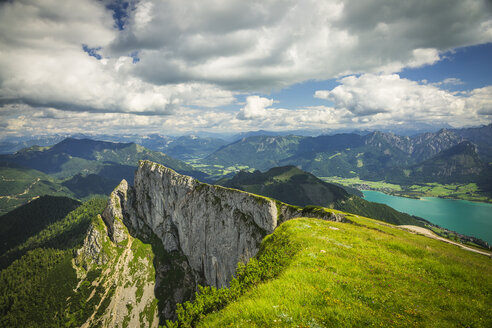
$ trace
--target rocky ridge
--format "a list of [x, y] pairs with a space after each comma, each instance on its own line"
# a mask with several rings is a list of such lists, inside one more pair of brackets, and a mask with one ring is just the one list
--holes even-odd
[[131, 228], [138, 231], [148, 227], [161, 240], [165, 250], [169, 252], [178, 251], [185, 255], [193, 271], [203, 278], [205, 284], [218, 287], [226, 286], [232, 277], [238, 262], [245, 262], [257, 253], [259, 245], [264, 236], [273, 232], [279, 223], [294, 217], [311, 216], [337, 221], [345, 220], [343, 215], [322, 211], [315, 213], [308, 213], [298, 208], [264, 197], [233, 189], [202, 183], [193, 178], [179, 174], [164, 166], [148, 161], [141, 161], [135, 176], [134, 187], [130, 187], [124, 180], [110, 196], [110, 200], [103, 216], [111, 231], [114, 242], [123, 234], [120, 219]]
[[[259, 251], [259, 246], [263, 238], [272, 232], [281, 223], [294, 217], [314, 217], [328, 220], [346, 222], [345, 216], [337, 211], [317, 207], [303, 208], [293, 206], [268, 198], [233, 189], [202, 183], [193, 178], [179, 174], [164, 166], [148, 161], [140, 161], [133, 187], [123, 180], [110, 196], [107, 206], [102, 215], [106, 228], [104, 229], [115, 247], [125, 247], [133, 240], [144, 236], [149, 239], [157, 240], [158, 247], [162, 247], [165, 260], [154, 261], [155, 271], [154, 290], [162, 291], [159, 298], [159, 312], [163, 318], [174, 318], [174, 304], [190, 299], [198, 284], [213, 286], [218, 288], [227, 286], [233, 276], [238, 262], [245, 263]], [[100, 242], [93, 245], [91, 243], [101, 238], [86, 238], [83, 249], [76, 254], [80, 257], [87, 253], [85, 258], [92, 258], [94, 263], [103, 263], [105, 259], [97, 254], [97, 250], [101, 250]], [[148, 304], [152, 299], [142, 298]]]

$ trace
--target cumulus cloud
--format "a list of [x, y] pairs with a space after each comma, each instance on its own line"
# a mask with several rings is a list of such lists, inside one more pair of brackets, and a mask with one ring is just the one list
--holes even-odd
[[[403, 78], [396, 74], [384, 75], [365, 74], [360, 76], [350, 76], [340, 79], [340, 85], [331, 90], [317, 90], [314, 96], [318, 98], [332, 101], [337, 109], [347, 110], [355, 115], [355, 122], [364, 122], [377, 121], [381, 123], [423, 121], [445, 121], [454, 123], [458, 125], [486, 122], [485, 117], [480, 117], [479, 114], [490, 115], [486, 108], [492, 108], [492, 87], [476, 89], [466, 94], [453, 93], [439, 88], [434, 84], [423, 84]], [[455, 83], [460, 80], [446, 80], [442, 83]]]
[[[315, 126], [320, 119], [333, 123], [333, 111], [343, 112], [339, 122], [365, 120], [356, 116], [386, 115], [394, 112], [395, 105], [408, 111], [412, 102], [422, 108], [443, 108], [447, 103], [466, 108], [483, 104], [482, 116], [489, 112], [487, 100], [480, 100], [479, 90], [466, 101], [455, 95], [413, 85], [406, 101], [403, 92], [408, 86], [406, 81], [396, 80], [392, 93], [399, 96], [390, 97], [373, 89], [371, 95], [347, 89], [351, 83], [356, 84], [382, 73], [391, 81], [391, 74], [406, 68], [432, 64], [440, 60], [442, 52], [459, 47], [492, 41], [492, 7], [487, 0], [448, 0], [422, 1], [418, 4], [403, 1], [389, 2], [382, 0], [349, 1], [288, 0], [169, 1], [131, 0], [126, 7], [113, 0], [85, 0], [49, 1], [20, 0], [0, 2], [0, 108], [7, 111], [15, 105], [23, 104], [29, 108], [29, 115], [10, 118], [11, 126], [27, 130], [36, 108], [44, 115], [55, 115], [47, 109], [72, 111], [80, 120], [89, 120], [93, 117], [112, 119], [113, 126], [127, 122], [114, 119], [118, 113], [124, 113], [130, 127], [132, 122], [186, 125], [185, 118], [193, 121], [194, 127], [222, 126], [222, 122], [233, 119], [236, 125], [260, 124], [273, 127], [283, 124], [292, 126], [290, 119]], [[344, 79], [345, 88], [330, 91], [328, 95], [337, 101], [337, 109], [301, 108], [294, 112], [272, 107], [269, 99], [262, 97], [248, 98], [246, 106], [234, 113], [219, 111], [218, 107], [237, 104], [236, 96], [246, 94], [261, 94], [307, 80], [324, 80], [361, 73], [363, 78]], [[418, 100], [419, 91], [422, 98], [433, 95], [434, 99]], [[55, 119], [38, 117], [36, 122]], [[363, 104], [356, 104], [357, 96]]]
[[405, 67], [416, 67], [434, 63], [440, 59], [439, 53], [456, 47], [492, 41], [491, 9], [487, 1], [473, 0], [461, 1], [453, 0], [412, 3], [377, 0], [357, 1], [305, 1], [302, 5], [295, 1], [228, 1], [226, 5], [221, 1], [212, 2], [171, 0], [164, 2], [142, 1], [136, 11], [131, 24], [112, 44], [111, 49], [117, 53], [140, 50], [141, 64], [134, 67], [134, 73], [143, 79], [158, 84], [176, 83], [191, 79], [219, 85], [225, 88], [244, 91], [269, 90], [310, 79], [325, 79], [359, 72], [396, 72]]
[[466, 98], [466, 107], [477, 110], [477, 114], [492, 116], [492, 86], [488, 86], [486, 87], [472, 90], [468, 95], [468, 98]]
[[246, 105], [240, 109], [240, 111], [237, 116], [238, 119], [244, 120], [248, 119], [261, 118], [267, 116], [267, 110], [265, 109], [273, 104], [273, 99], [270, 99], [257, 96], [248, 96], [246, 99]]
[[36, 107], [51, 107], [72, 111], [137, 113], [142, 115], [171, 114], [182, 106], [203, 106], [208, 107], [221, 106], [235, 101], [233, 93], [211, 84], [190, 81], [168, 85], [154, 85], [131, 74], [131, 69], [134, 64], [130, 56], [108, 56], [104, 49], [117, 37], [119, 32], [115, 29], [111, 13], [101, 2], [85, 0], [58, 2], [20, 1], [0, 4], [0, 104], [17, 103], [21, 102]]
[[238, 118], [236, 112], [224, 110], [206, 110], [184, 108], [180, 110], [179, 115], [153, 116], [140, 115], [129, 113], [107, 113], [69, 112], [52, 108], [32, 108], [26, 104], [5, 105], [0, 111], [2, 132], [3, 136], [12, 135], [27, 134], [34, 135], [60, 133], [91, 133], [95, 134], [108, 133], [114, 133], [114, 126], [118, 127], [118, 133], [135, 133], [148, 134], [152, 133], [169, 134], [178, 134], [201, 130], [214, 132], [221, 131], [238, 131], [263, 129], [274, 130], [280, 130], [340, 128], [351, 122], [353, 115], [348, 111], [343, 113], [333, 108], [322, 106], [303, 108], [294, 110], [272, 107], [268, 109], [268, 115], [244, 120]]

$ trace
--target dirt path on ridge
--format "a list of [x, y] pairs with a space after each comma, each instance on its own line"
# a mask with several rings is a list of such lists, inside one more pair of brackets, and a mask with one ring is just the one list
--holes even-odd
[[456, 242], [450, 240], [439, 236], [430, 230], [422, 227], [411, 225], [400, 225], [399, 228], [428, 237], [434, 239], [458, 246], [465, 250], [485, 255], [492, 258], [492, 253], [484, 250], [480, 250], [472, 248]]

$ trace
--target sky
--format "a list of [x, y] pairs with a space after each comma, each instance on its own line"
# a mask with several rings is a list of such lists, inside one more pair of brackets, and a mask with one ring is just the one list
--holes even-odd
[[198, 131], [235, 132], [263, 129], [276, 131], [295, 130], [377, 129], [385, 127], [430, 124], [457, 127], [481, 126], [492, 121], [492, 2], [487, 0], [424, 0], [404, 1], [370, 0], [347, 1], [339, 0], [249, 0], [214, 0], [121, 1], [107, 0], [13, 0], [0, 2], [0, 137], [65, 133], [87, 133], [184, 134]]

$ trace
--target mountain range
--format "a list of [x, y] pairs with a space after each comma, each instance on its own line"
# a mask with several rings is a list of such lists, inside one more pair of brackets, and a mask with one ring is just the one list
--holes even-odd
[[234, 188], [252, 193], [277, 199], [286, 203], [303, 207], [310, 205], [319, 206], [336, 209], [342, 211], [373, 218], [394, 224], [408, 224], [420, 226], [425, 226], [426, 222], [422, 220], [397, 211], [386, 205], [369, 202], [360, 197], [358, 195], [350, 194], [343, 188], [323, 181], [311, 174], [303, 171], [294, 166], [286, 166], [273, 168], [263, 173], [256, 171], [251, 173], [243, 171], [232, 178], [219, 181], [218, 184], [222, 185], [226, 187]]
[[[489, 180], [492, 172], [489, 163], [492, 159], [489, 152], [490, 141], [477, 137], [482, 134], [491, 133], [492, 125], [480, 128], [454, 131], [443, 129], [435, 133], [424, 133], [412, 137], [400, 136], [391, 133], [373, 132], [366, 135], [352, 134], [342, 134], [313, 137], [291, 136], [255, 136], [242, 139], [222, 147], [201, 161], [205, 164], [225, 166], [234, 166], [243, 165], [263, 171], [276, 166], [294, 165], [319, 177], [336, 176], [346, 178], [358, 177], [367, 180], [384, 180], [395, 183], [421, 183], [438, 181], [443, 183], [480, 182]], [[476, 145], [464, 137], [469, 137], [478, 142]]]
[[[210, 182], [225, 176], [232, 177], [238, 170], [247, 168], [251, 171], [257, 169], [264, 171], [277, 166], [292, 165], [320, 177], [360, 178], [366, 180], [386, 181], [402, 185], [421, 183], [476, 183], [480, 197], [492, 198], [492, 157], [491, 147], [492, 124], [484, 127], [453, 130], [443, 129], [434, 133], [424, 133], [410, 137], [380, 132], [325, 135], [315, 137], [294, 135], [275, 136], [273, 132], [261, 131], [236, 136], [242, 138], [229, 144], [222, 139], [195, 136], [171, 137], [157, 135], [141, 136], [105, 136], [106, 139], [123, 140], [137, 140], [151, 148], [166, 151], [166, 154], [132, 143], [114, 142], [67, 138], [54, 145], [38, 146], [34, 145], [11, 154], [0, 155], [0, 215], [38, 196], [47, 194], [85, 199], [93, 195], [107, 195], [122, 178], [133, 181], [133, 173], [139, 160], [148, 159], [164, 164], [180, 172]], [[43, 145], [58, 138], [38, 139]], [[186, 159], [190, 164], [186, 163], [176, 158]]]
[[20, 150], [13, 154], [0, 155], [0, 177], [3, 181], [0, 185], [0, 214], [6, 213], [17, 206], [39, 196], [48, 195], [66, 196], [79, 199], [86, 199], [94, 195], [107, 195], [123, 178], [133, 182], [133, 176], [139, 160], [148, 159], [164, 164], [182, 173], [191, 175], [201, 179], [207, 176], [203, 173], [195, 170], [189, 165], [181, 161], [159, 152], [149, 150], [142, 146], [132, 143], [118, 143], [81, 139], [67, 138], [52, 146], [34, 146]]
[[[441, 241], [408, 232], [407, 228], [320, 206], [294, 206], [271, 198], [221, 186], [206, 184], [151, 161], [140, 161], [132, 185], [123, 180], [106, 199], [95, 198], [81, 205], [59, 197], [36, 200], [1, 218], [3, 224], [19, 214], [23, 221], [0, 232], [6, 234], [16, 229], [18, 240], [9, 241], [0, 257], [4, 269], [0, 271], [0, 326], [5, 327], [159, 327], [288, 326], [444, 326], [467, 325], [487, 328], [492, 322], [488, 308], [492, 282], [490, 258]], [[275, 169], [268, 174], [258, 173], [240, 176], [236, 179], [265, 185], [291, 181], [316, 183], [335, 200], [348, 194], [341, 188], [320, 183], [311, 175], [288, 167]], [[44, 203], [43, 219], [35, 229], [23, 230], [21, 224], [34, 219]], [[299, 188], [300, 198], [313, 196], [303, 188]]]

